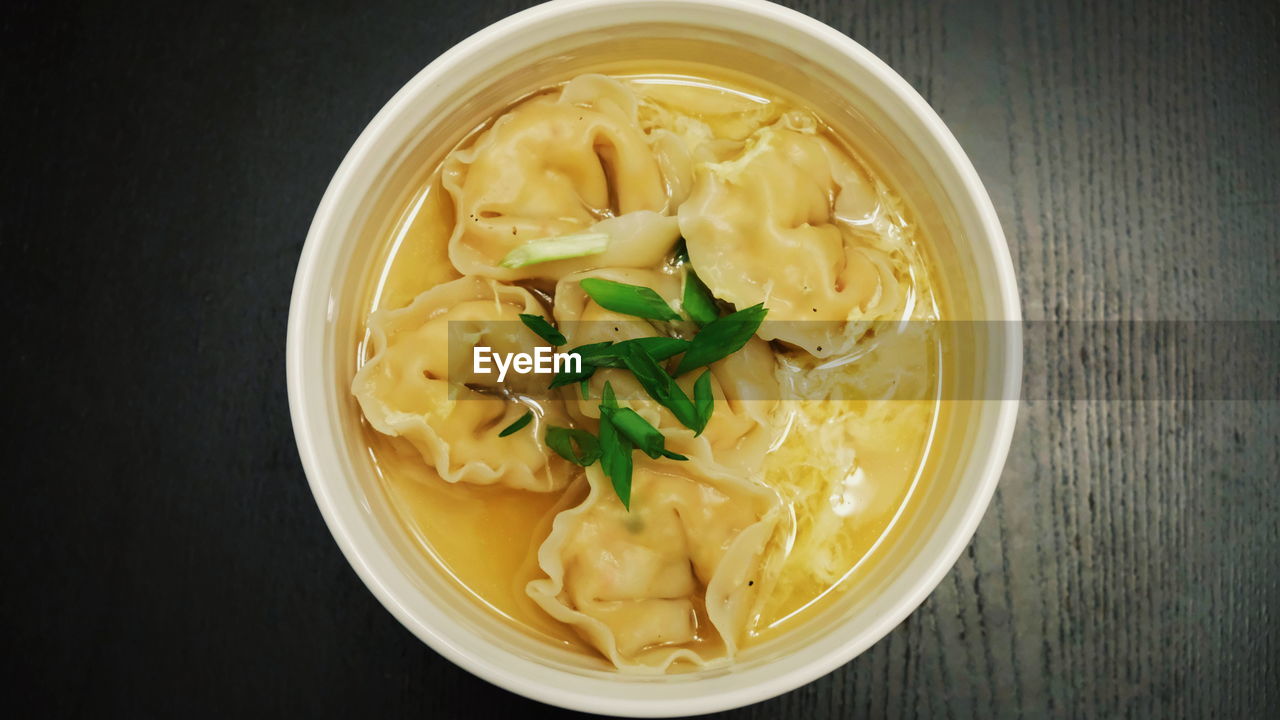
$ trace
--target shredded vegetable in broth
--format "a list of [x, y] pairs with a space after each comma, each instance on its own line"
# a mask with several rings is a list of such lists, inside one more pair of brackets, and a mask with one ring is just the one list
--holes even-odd
[[809, 612], [847, 587], [910, 500], [935, 431], [941, 352], [931, 324], [940, 318], [923, 243], [900, 199], [856, 156], [856, 138], [841, 138], [811, 112], [772, 93], [692, 76], [587, 74], [516, 102], [447, 154], [402, 213], [378, 271], [352, 391], [365, 414], [367, 443], [394, 506], [427, 555], [478, 601], [510, 623], [626, 673], [662, 673], [725, 665], [754, 644], [803, 623]]

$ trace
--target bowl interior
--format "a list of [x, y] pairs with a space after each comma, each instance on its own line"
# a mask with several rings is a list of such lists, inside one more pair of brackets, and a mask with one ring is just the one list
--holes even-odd
[[725, 78], [741, 75], [784, 89], [854, 142], [859, 153], [903, 198], [925, 241], [947, 319], [1017, 320], [1006, 250], [981, 186], [976, 202], [968, 160], [936, 137], [940, 122], [891, 71], [841, 36], [820, 35], [813, 21], [780, 14], [776, 19], [716, 3], [580, 3], [573, 14], [519, 15], [465, 42], [410, 83], [382, 112], [352, 150], [321, 205], [300, 269], [290, 324], [290, 391], [300, 448], [318, 502], [340, 544], [367, 584], [404, 624], [446, 656], [493, 682], [538, 699], [580, 709], [631, 714], [684, 714], [740, 705], [792, 688], [842, 663], [890, 630], [933, 588], [970, 536], [992, 490], [1012, 430], [1007, 405], [1016, 399], [1016, 336], [1000, 324], [973, 324], [962, 341], [951, 342], [943, 379], [946, 432], [935, 439], [920, 486], [870, 562], [840, 596], [798, 629], [745, 651], [731, 668], [652, 678], [618, 675], [583, 655], [551, 646], [495, 618], [436, 567], [394, 515], [361, 437], [359, 407], [349, 392], [375, 272], [391, 248], [398, 214], [447, 151], [481, 122], [519, 96], [586, 71], [696, 72], [699, 65]]

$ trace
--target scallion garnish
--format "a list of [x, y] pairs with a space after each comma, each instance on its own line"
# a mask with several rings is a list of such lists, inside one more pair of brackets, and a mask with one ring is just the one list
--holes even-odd
[[671, 377], [641, 345], [630, 347], [623, 358], [628, 369], [634, 374], [641, 385], [652, 398], [672, 412], [678, 421], [696, 432], [700, 432], [702, 427], [698, 413], [690, 399]]
[[543, 317], [539, 315], [521, 313], [519, 316], [522, 322], [533, 332], [553, 346], [559, 346], [564, 344], [568, 341], [563, 334], [553, 326]]
[[710, 292], [693, 270], [692, 267], [687, 267], [684, 283], [683, 296], [683, 307], [687, 315], [700, 326], [704, 326], [716, 320], [719, 315], [718, 309]]
[[622, 358], [631, 346], [643, 346], [655, 360], [662, 361], [686, 351], [690, 345], [689, 341], [678, 338], [664, 337], [646, 337], [622, 341], [615, 343], [608, 341], [580, 346], [568, 352], [581, 356], [582, 366], [580, 372], [561, 371], [554, 376], [549, 386], [553, 388], [584, 381], [592, 376], [597, 368], [625, 368]]
[[498, 437], [506, 437], [520, 430], [530, 423], [533, 418], [533, 413], [529, 411], [507, 426], [499, 433]]
[[678, 321], [680, 317], [657, 292], [647, 287], [617, 282], [599, 278], [586, 278], [579, 282], [582, 289], [601, 307], [620, 313], [653, 320]]
[[[758, 329], [768, 312], [761, 303], [720, 318], [715, 298], [688, 266], [682, 297], [684, 312], [701, 328], [692, 341], [670, 337], [647, 337], [583, 345], [568, 351], [581, 359], [581, 371], [556, 373], [550, 388], [579, 383], [582, 400], [589, 399], [589, 380], [598, 368], [624, 368], [632, 373], [648, 395], [699, 436], [707, 425], [715, 407], [710, 369], [703, 372], [693, 384], [692, 399], [659, 363], [682, 354], [675, 375], [709, 365], [741, 349]], [[662, 432], [633, 409], [619, 406], [611, 382], [603, 383], [598, 436], [581, 429], [549, 426], [545, 438], [547, 446], [570, 462], [585, 467], [599, 460], [620, 501], [629, 512], [634, 467], [631, 452], [638, 448], [651, 458], [687, 461], [687, 456], [667, 450]], [[651, 320], [678, 321], [682, 318], [651, 288], [595, 278], [579, 280], [581, 287], [601, 308]], [[567, 338], [542, 315], [520, 314], [523, 324], [553, 346], [565, 345]], [[533, 421], [530, 411], [503, 430], [499, 436], [511, 435]]]
[[609, 416], [618, 409], [612, 385], [606, 381], [602, 393], [600, 428], [600, 453], [601, 468], [610, 480], [615, 492], [625, 508], [629, 511], [633, 467], [631, 455], [632, 447], [627, 437], [616, 428]]
[[531, 241], [517, 247], [509, 252], [499, 263], [504, 268], [514, 269], [551, 261], [575, 258], [603, 253], [608, 248], [609, 238], [608, 234], [597, 232], [587, 232]]
[[581, 367], [579, 372], [560, 371], [556, 373], [548, 387], [553, 388], [585, 381], [593, 375], [597, 367], [592, 361], [600, 351], [614, 344], [608, 341], [579, 346], [570, 350], [568, 354], [577, 354], [581, 359]]
[[725, 316], [720, 317], [704, 326], [694, 338], [677, 367], [675, 375], [680, 375], [691, 370], [716, 362], [741, 349], [758, 329], [768, 312], [761, 303]]
[[711, 379], [711, 370], [706, 370], [695, 382], [693, 390], [693, 402], [700, 422], [695, 434], [699, 435], [706, 426], [714, 409], [714, 398], [710, 383]]
[[607, 415], [609, 421], [614, 427], [631, 441], [634, 446], [652, 458], [656, 459], [662, 456], [665, 446], [665, 439], [661, 432], [631, 408], [622, 407], [617, 409], [601, 409], [602, 417]]
[[644, 337], [614, 343], [609, 347], [594, 351], [591, 357], [583, 359], [598, 367], [620, 368], [625, 367], [624, 357], [632, 347], [642, 347], [656, 361], [663, 361], [688, 350], [691, 342], [680, 338], [664, 337]]
[[555, 426], [549, 426], [546, 433], [546, 444], [559, 455], [569, 461], [583, 467], [589, 466], [601, 457], [601, 448], [597, 438], [587, 431], [575, 428], [567, 428]]
[[602, 397], [601, 408], [613, 410], [618, 408], [615, 393], [610, 382], [606, 381], [602, 390]]

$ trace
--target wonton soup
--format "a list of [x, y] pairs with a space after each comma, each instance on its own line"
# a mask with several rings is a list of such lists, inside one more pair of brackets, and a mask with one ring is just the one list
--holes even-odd
[[[937, 427], [941, 342], [931, 325], [943, 317], [922, 234], [892, 189], [858, 158], [855, 138], [840, 137], [817, 114], [777, 90], [707, 74], [585, 74], [512, 102], [451, 150], [403, 209], [370, 286], [369, 313], [351, 388], [364, 414], [366, 441], [392, 504], [430, 557], [480, 604], [527, 632], [626, 672], [663, 673], [729, 664], [742, 650], [792, 628], [843, 591], [909, 501]], [[520, 371], [521, 357], [555, 357], [547, 372]]]

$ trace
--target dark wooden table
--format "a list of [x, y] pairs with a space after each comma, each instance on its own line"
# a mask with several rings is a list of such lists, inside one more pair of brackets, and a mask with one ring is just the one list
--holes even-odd
[[[77, 4], [8, 3], [1, 14], [6, 140], [2, 241], [6, 495], [1, 507], [6, 704], [42, 716], [520, 717], [547, 709], [478, 681], [422, 645], [376, 602], [339, 554], [312, 501], [293, 445], [284, 386], [284, 326], [294, 268], [313, 210], [338, 162], [367, 121], [403, 82], [447, 47], [528, 2], [406, 2]], [[735, 717], [1019, 716], [1270, 717], [1280, 701], [1280, 412], [1273, 386], [1251, 402], [1171, 396], [1134, 402], [1048, 391], [1026, 403], [1003, 482], [974, 542], [922, 608], [872, 649], [832, 675]], [[1280, 308], [1280, 30], [1275, 3], [1127, 2], [810, 2], [795, 6], [841, 29], [893, 65], [939, 110], [984, 177], [1008, 233], [1028, 317], [1050, 323], [1104, 319], [1277, 321]], [[1084, 361], [1044, 332], [1027, 344], [1028, 377], [1043, 381]]]

